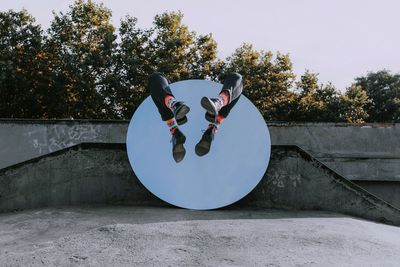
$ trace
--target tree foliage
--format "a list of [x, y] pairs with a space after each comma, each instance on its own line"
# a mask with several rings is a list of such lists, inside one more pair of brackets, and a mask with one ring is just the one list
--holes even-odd
[[309, 121], [322, 122], [326, 121], [333, 122], [339, 122], [345, 120], [344, 115], [341, 111], [342, 104], [342, 100], [340, 92], [336, 90], [336, 89], [332, 83], [325, 85], [318, 83], [318, 75], [307, 70], [300, 78], [296, 85], [297, 90], [299, 93], [294, 104], [296, 112], [293, 115], [292, 119], [296, 121]]
[[230, 72], [240, 72], [244, 78], [244, 94], [256, 105], [267, 120], [334, 122], [400, 122], [400, 74], [392, 74], [386, 70], [370, 73], [364, 77], [359, 77], [343, 92], [338, 91], [332, 83], [322, 84], [318, 81], [318, 74], [307, 71], [296, 79], [289, 55], [257, 50], [250, 44], [244, 43], [225, 59], [217, 58], [218, 45], [211, 34], [202, 35], [190, 30], [183, 22], [183, 14], [179, 12], [166, 12], [155, 16], [152, 27], [140, 28], [136, 17], [127, 16], [121, 20], [118, 32], [111, 22], [112, 12], [102, 4], [97, 4], [90, 0], [76, 0], [65, 13], [55, 13], [49, 29], [44, 32], [27, 10], [0, 12], [0, 117], [19, 118], [72, 118], [128, 119], [144, 98], [148, 96], [147, 83], [148, 76], [155, 71], [164, 73], [171, 82], [187, 79], [208, 79], [222, 83], [226, 74]]
[[120, 85], [115, 84], [115, 102], [118, 109], [122, 117], [129, 117], [138, 105], [149, 93], [146, 88], [148, 76], [154, 72], [163, 72], [169, 79], [172, 82], [184, 79], [192, 79], [196, 78], [200, 79], [214, 77], [214, 71], [217, 60], [217, 46], [211, 35], [198, 35], [194, 32], [190, 32], [187, 26], [182, 23], [183, 15], [179, 12], [171, 12], [155, 16], [153, 27], [146, 29], [137, 28], [137, 19], [133, 17], [128, 16], [121, 21], [121, 26], [119, 31], [121, 40], [118, 50], [115, 56], [116, 60], [117, 72], [120, 79]]
[[135, 109], [139, 104], [149, 93], [146, 88], [148, 76], [154, 72], [161, 72], [165, 74], [171, 82], [186, 79], [201, 79], [213, 77], [214, 73], [215, 65], [217, 61], [217, 45], [210, 35], [198, 35], [194, 32], [190, 32], [187, 26], [182, 23], [183, 15], [179, 12], [171, 12], [155, 16], [153, 27], [146, 29], [142, 29], [137, 26], [137, 19], [130, 16], [125, 17], [121, 22], [119, 33], [121, 40], [118, 50], [115, 56], [116, 60], [116, 68], [120, 83], [114, 85], [115, 91], [115, 102], [120, 115], [123, 117], [130, 117]]
[[110, 96], [109, 79], [111, 79], [113, 68], [113, 55], [116, 48], [116, 38], [114, 26], [111, 23], [111, 11], [100, 4], [96, 4], [90, 1], [77, 0], [67, 13], [62, 13], [56, 14], [48, 32], [48, 37], [46, 43], [46, 47], [52, 71], [52, 88], [56, 94], [62, 96], [59, 103], [62, 110], [62, 116], [71, 116], [79, 118], [106, 118], [114, 115], [109, 100]]
[[366, 108], [370, 101], [366, 92], [362, 87], [354, 84], [347, 88], [345, 93], [342, 97], [342, 101], [343, 105], [342, 108], [342, 112], [346, 121], [346, 122], [357, 123], [363, 123], [368, 119], [369, 115], [366, 110]]
[[369, 115], [369, 120], [375, 122], [400, 122], [400, 74], [393, 74], [386, 70], [376, 72], [372, 72], [364, 77], [358, 77], [355, 84], [364, 89], [371, 100], [366, 107], [366, 111]]
[[289, 90], [293, 84], [295, 76], [292, 70], [292, 64], [288, 55], [278, 53], [275, 58], [271, 52], [256, 51], [251, 44], [244, 44], [237, 49], [221, 68], [220, 72], [222, 77], [222, 82], [224, 74], [231, 72], [239, 72], [244, 78], [244, 94], [252, 100], [262, 113], [265, 118], [275, 120], [279, 119], [287, 113], [286, 107], [288, 107], [287, 103], [290, 98], [291, 94]]
[[43, 42], [42, 30], [40, 26], [35, 24], [33, 17], [24, 10], [17, 12], [11, 11], [0, 13], [0, 116], [4, 117], [19, 118], [23, 117], [34, 118], [38, 118], [42, 116], [43, 112], [40, 104], [43, 96], [41, 90], [44, 80]]

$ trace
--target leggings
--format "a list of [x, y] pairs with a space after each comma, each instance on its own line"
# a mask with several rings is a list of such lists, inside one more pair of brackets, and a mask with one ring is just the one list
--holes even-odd
[[221, 92], [224, 91], [228, 91], [230, 97], [229, 98], [229, 103], [225, 106], [221, 108], [218, 115], [223, 116], [221, 117], [227, 118], [231, 110], [235, 105], [239, 99], [242, 93], [243, 89], [243, 80], [242, 76], [238, 73], [229, 73], [225, 79]]
[[[164, 100], [167, 95], [173, 96], [173, 95], [169, 86], [169, 82], [164, 74], [157, 72], [151, 75], [148, 80], [148, 87], [152, 98], [154, 102], [157, 107], [163, 121], [166, 121], [174, 117], [173, 112], [165, 105]], [[230, 96], [229, 103], [220, 110], [218, 114], [225, 118], [229, 115], [229, 114], [234, 105], [236, 104], [239, 99], [243, 89], [243, 80], [241, 75], [237, 73], [232, 73], [226, 76], [221, 92], [226, 90]]]

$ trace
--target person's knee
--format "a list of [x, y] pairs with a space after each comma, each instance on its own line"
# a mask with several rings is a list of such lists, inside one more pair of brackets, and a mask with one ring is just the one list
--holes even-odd
[[154, 72], [154, 73], [150, 75], [148, 79], [149, 83], [156, 81], [159, 81], [165, 79], [164, 75], [162, 73], [158, 72]]
[[237, 72], [232, 72], [230, 73], [229, 73], [227, 78], [238, 80], [240, 80], [240, 82], [243, 78], [241, 74]]
[[159, 78], [163, 77], [162, 73], [158, 72], [156, 72], [152, 73], [149, 77], [149, 80], [159, 79]]
[[229, 75], [229, 76], [234, 77], [240, 79], [242, 79], [242, 75], [240, 73], [236, 72], [231, 72]]

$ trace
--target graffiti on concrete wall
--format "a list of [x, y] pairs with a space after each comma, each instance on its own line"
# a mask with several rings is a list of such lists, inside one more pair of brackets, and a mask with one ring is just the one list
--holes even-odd
[[36, 152], [40, 154], [44, 154], [49, 153], [84, 142], [102, 141], [102, 135], [100, 135], [100, 125], [87, 124], [83, 125], [75, 125], [71, 126], [67, 125], [50, 125], [46, 127], [39, 127], [31, 131], [27, 131], [27, 135], [33, 148]]
[[292, 187], [297, 188], [295, 187], [300, 186], [301, 182], [301, 175], [299, 174], [275, 173], [271, 178], [271, 181], [273, 185], [279, 188]]

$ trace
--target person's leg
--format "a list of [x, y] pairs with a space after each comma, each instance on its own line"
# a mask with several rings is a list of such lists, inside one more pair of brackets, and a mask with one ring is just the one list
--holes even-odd
[[[232, 108], [235, 106], [239, 99], [243, 90], [243, 83], [242, 76], [237, 73], [232, 73], [227, 76], [224, 83], [223, 87], [220, 92], [218, 98], [209, 98], [203, 97], [201, 104], [207, 110], [205, 116], [207, 120], [211, 122], [208, 126], [207, 130], [203, 133], [201, 140], [196, 144], [195, 151], [198, 156], [204, 156], [210, 151], [211, 145], [218, 128], [224, 119], [227, 118]], [[215, 107], [208, 108], [214, 104], [215, 102]]]
[[209, 115], [218, 115], [219, 111], [223, 108], [231, 104], [230, 108], [226, 109], [227, 113], [229, 113], [231, 109], [237, 101], [235, 102], [240, 96], [243, 90], [243, 80], [242, 76], [238, 73], [232, 73], [227, 75], [222, 88], [217, 98], [213, 98], [203, 97], [201, 100], [201, 104], [209, 113]]
[[[182, 102], [176, 100], [170, 89], [168, 81], [164, 75], [160, 73], [153, 73], [149, 78], [148, 83], [148, 87], [152, 98], [161, 116], [162, 120], [166, 123], [169, 128], [170, 132], [172, 136], [173, 152], [173, 157], [176, 162], [180, 162], [184, 158], [185, 154], [185, 149], [183, 145], [187, 139], [177, 126], [187, 121], [186, 114], [190, 111], [189, 107]], [[181, 121], [182, 123], [178, 123]]]
[[186, 123], [187, 119], [186, 115], [191, 109], [181, 101], [177, 101], [171, 91], [167, 78], [161, 73], [153, 73], [149, 78], [148, 86], [153, 100], [157, 107], [163, 121], [166, 121], [174, 117], [179, 125]]
[[148, 80], [148, 87], [152, 98], [160, 114], [163, 121], [167, 121], [175, 117], [172, 111], [165, 103], [165, 98], [170, 98], [175, 99], [170, 89], [169, 84], [166, 78], [163, 74], [159, 73], [153, 73]]
[[235, 100], [242, 94], [243, 88], [243, 76], [238, 73], [230, 73], [225, 79], [223, 86], [221, 90], [220, 95], [226, 92], [228, 93], [229, 97], [229, 101], [225, 105], [229, 104]]

